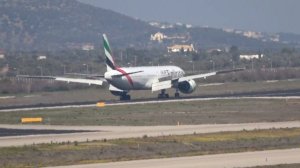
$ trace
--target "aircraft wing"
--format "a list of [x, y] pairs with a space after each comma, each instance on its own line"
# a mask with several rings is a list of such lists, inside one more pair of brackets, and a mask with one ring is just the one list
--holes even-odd
[[97, 79], [86, 79], [72, 78], [60, 77], [56, 77], [55, 80], [60, 81], [62, 81], [70, 83], [70, 82], [77, 83], [89, 84], [89, 85], [93, 84], [94, 85], [101, 85], [103, 84], [103, 80]]
[[204, 78], [211, 76], [233, 72], [241, 71], [245, 69], [242, 68], [237, 69], [227, 70], [213, 72], [201, 74], [187, 76], [176, 79], [165, 78], [161, 78], [154, 82], [153, 81], [152, 88], [152, 92], [157, 91], [164, 89], [168, 89], [172, 87], [177, 83], [177, 84], [181, 82], [195, 79]]
[[91, 84], [96, 85], [102, 85], [105, 80], [103, 79], [88, 79], [76, 78], [62, 77], [46, 76], [33, 76], [21, 75], [16, 76], [19, 78], [23, 78], [38, 79], [44, 79], [53, 80], [62, 81], [70, 83], [70, 82], [75, 83], [79, 83], [93, 85]]
[[164, 89], [168, 89], [172, 87], [172, 82], [171, 80], [168, 80], [160, 82], [158, 81], [152, 84], [152, 92], [157, 91]]
[[178, 81], [179, 82], [180, 82], [196, 79], [205, 78], [210, 76], [214, 76], [215, 75], [228, 73], [233, 72], [242, 71], [246, 69], [243, 68], [240, 68], [236, 69], [229, 70], [217, 71], [203, 74], [192, 75], [179, 78]]
[[96, 74], [89, 74], [75, 73], [65, 73], [65, 75], [70, 75], [83, 77], [88, 78], [104, 78], [104, 75]]

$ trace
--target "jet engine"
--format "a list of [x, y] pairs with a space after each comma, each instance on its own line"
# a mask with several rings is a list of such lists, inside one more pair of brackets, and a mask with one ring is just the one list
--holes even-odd
[[196, 88], [196, 82], [194, 80], [190, 80], [188, 81], [184, 81], [179, 83], [178, 86], [179, 91], [183, 93], [188, 94], [192, 93]]

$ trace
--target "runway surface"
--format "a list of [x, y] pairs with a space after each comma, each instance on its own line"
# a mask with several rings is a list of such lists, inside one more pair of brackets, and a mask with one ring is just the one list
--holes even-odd
[[218, 168], [249, 167], [268, 165], [289, 164], [300, 163], [300, 147], [295, 149], [274, 150], [251, 152], [235, 153], [208, 155], [201, 156], [183, 157], [174, 158], [156, 159], [143, 160], [131, 161], [115, 162], [111, 163], [89, 164], [81, 165], [63, 166], [55, 167], [58, 168], [119, 168], [174, 168], [201, 168], [199, 167], [208, 168]]
[[[221, 97], [201, 98], [191, 98], [171, 99], [156, 100], [138, 101], [131, 101], [119, 102], [121, 101], [113, 102], [102, 102], [107, 106], [114, 106], [129, 105], [148, 104], [152, 104], [176, 102], [181, 102], [200, 101], [220, 100], [230, 100], [249, 99], [300, 99], [300, 96], [260, 96], [258, 97], [254, 96], [246, 97], [248, 96], [245, 96], [241, 97]], [[78, 105], [65, 105], [59, 106], [39, 107], [26, 107], [18, 108], [20, 107], [15, 108], [1, 109], [0, 112], [5, 112], [24, 111], [40, 110], [51, 109], [55, 109], [74, 108], [95, 107], [98, 105], [95, 102], [94, 104]]]
[[84, 130], [59, 130], [43, 129], [45, 130], [39, 129], [14, 129], [0, 128], [0, 137], [13, 136], [20, 136], [29, 135], [46, 134], [60, 134], [73, 133], [84, 132], [88, 132]]
[[165, 126], [61, 126], [39, 125], [0, 125], [0, 128], [19, 129], [25, 129], [48, 130], [46, 129], [55, 130], [79, 130], [94, 131], [92, 132], [73, 133], [63, 134], [32, 135], [22, 136], [14, 136], [0, 137], [0, 147], [9, 146], [18, 146], [36, 144], [43, 143], [75, 141], [79, 142], [89, 140], [94, 140], [113, 139], [122, 138], [143, 137], [144, 135], [151, 136], [179, 135], [198, 133], [208, 133], [226, 131], [234, 131], [249, 130], [260, 129], [283, 128], [291, 128], [300, 127], [300, 121], [292, 121], [288, 122], [281, 122], [259, 123], [226, 124], [218, 124], [196, 125]]
[[[253, 123], [231, 124], [218, 124], [196, 125], [164, 126], [83, 126], [39, 125], [0, 125], [0, 147], [29, 145], [43, 143], [75, 141], [82, 142], [96, 140], [124, 138], [143, 137], [144, 135], [151, 136], [180, 135], [199, 133], [210, 133], [226, 131], [235, 131], [261, 129], [282, 128], [300, 128], [300, 121], [292, 121], [288, 122]], [[96, 167], [109, 168], [164, 168], [170, 167], [175, 168], [194, 168], [203, 167], [207, 168], [226, 167], [248, 167], [262, 165], [271, 165], [291, 163], [300, 163], [300, 148], [298, 149], [277, 150], [267, 151], [212, 155], [188, 157], [161, 159], [142, 160], [99, 164], [80, 165], [72, 166], [64, 166], [60, 167], [85, 167], [92, 168]], [[106, 106], [118, 106], [127, 105], [175, 102], [201, 101], [220, 100], [257, 99], [300, 99], [300, 90], [295, 91], [281, 92], [271, 92], [244, 94], [223, 95], [192, 97], [188, 97], [177, 99], [167, 99], [159, 100], [154, 98], [152, 99], [137, 100], [126, 102], [115, 101], [105, 102]], [[74, 108], [95, 107], [97, 103], [90, 103], [57, 105], [38, 105], [9, 107], [7, 108], [0, 107], [0, 112], [24, 111], [49, 109]]]
[[[100, 102], [105, 102], [106, 106], [125, 105], [135, 104], [158, 103], [172, 102], [193, 101], [199, 101], [203, 100], [204, 101], [210, 100], [231, 99], [258, 99], [258, 98], [265, 99], [300, 99], [300, 89], [295, 89], [291, 90], [287, 90], [269, 91], [245, 92], [240, 93], [222, 94], [215, 95], [193, 96], [187, 96], [179, 98], [162, 99], [152, 98], [142, 99], [127, 101], [106, 101], [104, 100]], [[79, 102], [73, 103], [71, 102], [69, 103], [44, 104], [21, 105], [13, 106], [0, 106], [0, 112], [24, 111], [36, 110], [47, 109], [51, 109], [74, 108], [95, 107], [97, 102]]]

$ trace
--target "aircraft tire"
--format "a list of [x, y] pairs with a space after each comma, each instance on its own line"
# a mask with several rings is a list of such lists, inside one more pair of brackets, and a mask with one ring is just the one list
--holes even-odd
[[169, 94], [158, 94], [158, 99], [160, 99], [169, 98]]
[[131, 100], [131, 96], [129, 95], [123, 95], [121, 96], [120, 97], [120, 101], [122, 101]]

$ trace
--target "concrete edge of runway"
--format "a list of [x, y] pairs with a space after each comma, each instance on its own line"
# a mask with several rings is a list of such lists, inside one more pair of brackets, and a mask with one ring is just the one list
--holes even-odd
[[[98, 126], [90, 125], [92, 126], [86, 125], [80, 126], [74, 125], [50, 125], [28, 124], [25, 125], [21, 124], [0, 124], [0, 128], [13, 129], [26, 129], [47, 130], [68, 130], [89, 131], [102, 131], [107, 129], [111, 131], [113, 130], [117, 130], [121, 128], [133, 130], [144, 129], [153, 129], [158, 128], [171, 129], [175, 127], [176, 128], [184, 129], [195, 128], [199, 128], [216, 127], [214, 126], [223, 127], [234, 126], [234, 127], [238, 126], [243, 127], [250, 124], [252, 125], [255, 124], [257, 129], [264, 128], [265, 128], [264, 125], [266, 125], [270, 124], [274, 126], [274, 128], [284, 128], [285, 126], [290, 127], [300, 127], [300, 120], [296, 120], [292, 121], [288, 121], [268, 122], [261, 122], [243, 123], [239, 123], [217, 124], [210, 124], [188, 125], [165, 125], [143, 126], [130, 126], [126, 125], [112, 126]], [[270, 126], [266, 128], [271, 128]]]

